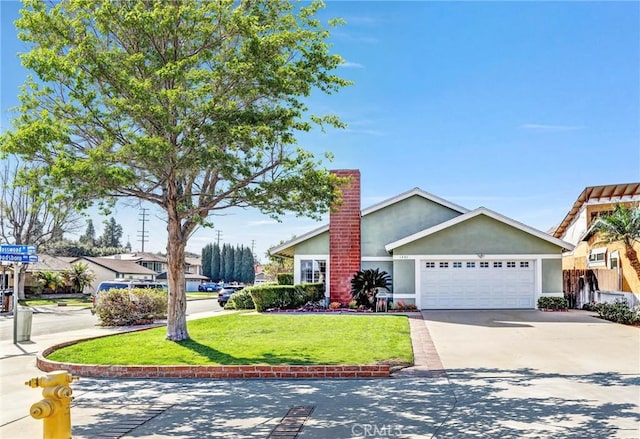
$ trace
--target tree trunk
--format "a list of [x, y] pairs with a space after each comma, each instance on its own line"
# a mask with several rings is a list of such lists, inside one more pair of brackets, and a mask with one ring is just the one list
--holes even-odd
[[167, 340], [178, 341], [186, 340], [190, 338], [187, 330], [186, 317], [186, 301], [184, 268], [186, 240], [182, 232], [179, 217], [169, 212], [167, 227], [168, 233], [167, 252], [169, 297], [167, 315]]
[[18, 299], [20, 300], [24, 300], [26, 299], [25, 292], [26, 274], [26, 270], [28, 266], [27, 264], [20, 264], [19, 270], [18, 281], [18, 293], [14, 292], [14, 294], [18, 294]]
[[629, 245], [625, 245], [625, 252], [631, 266], [634, 270], [639, 280], [640, 278], [640, 262], [638, 259], [637, 254], [633, 246]]

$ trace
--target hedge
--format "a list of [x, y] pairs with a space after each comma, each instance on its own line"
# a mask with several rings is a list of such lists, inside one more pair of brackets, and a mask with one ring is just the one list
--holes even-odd
[[254, 309], [255, 305], [252, 298], [249, 289], [251, 288], [246, 288], [231, 295], [227, 303], [225, 304], [224, 309], [233, 309], [237, 310], [246, 309]]
[[168, 302], [167, 290], [162, 290], [142, 288], [135, 288], [130, 291], [127, 289], [114, 289], [100, 292], [95, 311], [103, 326], [124, 326], [147, 323], [159, 319], [166, 318]]
[[292, 285], [294, 284], [294, 280], [293, 273], [280, 273], [275, 277], [277, 277], [277, 281], [279, 285]]
[[296, 309], [310, 302], [314, 303], [323, 300], [324, 296], [324, 284], [320, 283], [309, 284], [287, 285], [266, 285], [254, 286], [247, 289], [250, 293], [257, 311], [262, 312], [271, 309]]
[[538, 309], [561, 310], [568, 310], [568, 303], [566, 298], [562, 297], [549, 296], [545, 296], [538, 299]]

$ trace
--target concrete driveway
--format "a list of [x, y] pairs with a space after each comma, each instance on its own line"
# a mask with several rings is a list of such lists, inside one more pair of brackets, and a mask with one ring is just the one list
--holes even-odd
[[479, 437], [640, 438], [640, 328], [621, 325], [601, 320], [584, 311], [553, 312], [503, 310], [499, 311], [441, 311], [423, 312], [427, 327], [450, 381], [456, 400], [455, 407], [435, 437]]

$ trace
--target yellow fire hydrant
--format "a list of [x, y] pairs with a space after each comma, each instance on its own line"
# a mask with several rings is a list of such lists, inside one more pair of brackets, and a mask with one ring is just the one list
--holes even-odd
[[72, 397], [72, 390], [69, 385], [74, 380], [79, 379], [65, 371], [54, 371], [45, 376], [31, 379], [24, 384], [33, 388], [42, 387], [44, 399], [32, 405], [30, 409], [30, 415], [36, 419], [43, 419], [43, 439], [72, 439], [71, 429], [70, 408]]

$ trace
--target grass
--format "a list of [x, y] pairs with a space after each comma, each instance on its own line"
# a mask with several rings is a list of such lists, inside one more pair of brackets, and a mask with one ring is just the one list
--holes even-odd
[[192, 340], [174, 342], [165, 340], [166, 328], [162, 327], [149, 330], [112, 336], [79, 343], [54, 352], [49, 356], [50, 360], [84, 364], [155, 365], [240, 365], [257, 364], [280, 365], [337, 364], [412, 364], [413, 358], [408, 320], [405, 316], [375, 315], [288, 315], [245, 313], [234, 313], [216, 317], [189, 321], [187, 327]]

